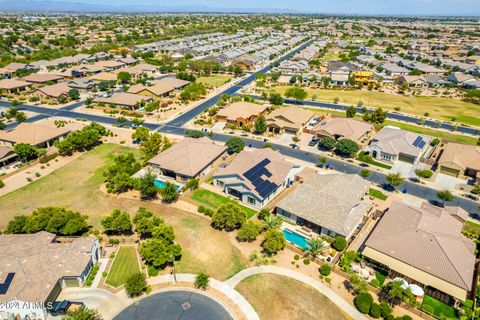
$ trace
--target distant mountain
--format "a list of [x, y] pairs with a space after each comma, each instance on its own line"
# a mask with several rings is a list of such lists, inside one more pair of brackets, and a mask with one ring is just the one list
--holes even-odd
[[156, 13], [160, 13], [164, 12], [169, 13], [191, 12], [202, 13], [299, 13], [296, 11], [287, 9], [271, 8], [236, 8], [212, 7], [196, 5], [176, 6], [148, 5], [114, 5], [92, 4], [81, 2], [62, 2], [43, 0], [38, 1], [24, 0], [5, 0], [0, 2], [0, 11], [5, 12], [66, 12], [71, 13], [76, 12], [80, 13], [89, 12], [122, 12], [131, 13], [135, 12]]

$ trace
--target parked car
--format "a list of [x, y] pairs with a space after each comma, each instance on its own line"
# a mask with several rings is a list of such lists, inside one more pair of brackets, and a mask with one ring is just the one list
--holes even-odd
[[62, 301], [58, 301], [54, 302], [49, 310], [49, 311], [53, 316], [62, 315], [66, 314], [69, 310], [71, 311], [75, 310], [79, 308], [83, 308], [85, 307], [84, 303], [80, 302], [73, 302], [68, 300], [64, 300]]
[[314, 147], [313, 146], [317, 145], [317, 144], [320, 140], [321, 139], [314, 137], [316, 138], [313, 138], [308, 144], [308, 146]]

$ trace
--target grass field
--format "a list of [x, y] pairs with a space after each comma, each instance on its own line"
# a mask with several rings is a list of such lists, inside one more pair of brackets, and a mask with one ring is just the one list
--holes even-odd
[[114, 259], [113, 263], [107, 276], [106, 283], [114, 287], [118, 287], [126, 283], [126, 281], [131, 275], [140, 271], [137, 254], [136, 252], [136, 248], [132, 246], [121, 246], [118, 250]]
[[232, 75], [218, 74], [213, 74], [213, 75], [206, 77], [201, 77], [196, 80], [196, 81], [201, 83], [205, 85], [206, 87], [210, 87], [215, 88], [220, 86], [226, 83], [232, 79], [233, 77]]
[[370, 188], [369, 191], [369, 195], [376, 198], [381, 200], [384, 201], [388, 198], [388, 196], [384, 194], [380, 191], [376, 189]]
[[339, 54], [332, 51], [328, 51], [322, 58], [322, 60], [327, 61], [340, 60], [339, 55]]
[[[424, 116], [427, 111], [432, 118], [451, 121], [454, 117], [456, 122], [469, 125], [480, 126], [480, 106], [454, 99], [437, 97], [409, 96], [398, 95], [369, 91], [348, 90], [342, 91], [338, 90], [318, 89], [314, 89], [306, 88], [308, 95], [307, 99], [311, 99], [313, 95], [316, 95], [316, 100], [328, 102], [332, 103], [337, 96], [340, 104], [355, 105], [361, 100], [366, 107], [381, 107], [388, 110], [394, 110], [399, 107], [398, 111], [414, 115]], [[273, 89], [282, 94], [289, 86], [280, 86]]]
[[169, 206], [151, 202], [144, 202], [134, 199], [129, 199], [103, 193], [98, 189], [104, 180], [103, 173], [106, 167], [112, 163], [113, 155], [130, 151], [137, 153], [135, 149], [113, 144], [103, 144], [84, 154], [59, 170], [36, 181], [18, 190], [0, 198], [0, 229], [5, 228], [9, 220], [18, 215], [29, 214], [36, 208], [46, 206], [59, 206], [78, 211], [89, 216], [89, 220], [96, 228], [100, 228], [100, 220], [116, 208], [127, 211], [132, 215], [141, 207], [147, 208], [163, 219], [174, 228], [176, 237], [175, 241], [182, 246], [183, 257], [178, 264], [178, 272], [192, 272], [205, 271], [211, 276], [220, 280], [226, 279], [235, 272], [244, 268], [244, 261], [249, 260], [242, 255], [232, 243], [226, 233], [213, 229], [208, 219], [187, 213]]
[[422, 307], [426, 305], [427, 305], [433, 308], [433, 313], [438, 317], [446, 318], [451, 319], [457, 319], [457, 317], [456, 312], [454, 308], [444, 303], [429, 296], [425, 295], [422, 303]]
[[326, 297], [314, 289], [295, 280], [282, 276], [270, 274], [253, 275], [245, 279], [238, 284], [235, 289], [243, 295], [256, 311], [261, 319], [281, 319], [285, 320], [304, 319], [341, 320], [347, 318], [339, 308]]
[[191, 199], [195, 201], [201, 205], [206, 206], [212, 209], [217, 209], [221, 206], [228, 203], [235, 203], [246, 213], [248, 218], [249, 218], [256, 214], [257, 211], [247, 207], [241, 205], [231, 200], [226, 197], [220, 195], [205, 189], [200, 188], [194, 191], [191, 196]]

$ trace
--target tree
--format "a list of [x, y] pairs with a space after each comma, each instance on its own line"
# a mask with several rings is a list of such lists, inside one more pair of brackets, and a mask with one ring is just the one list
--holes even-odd
[[196, 138], [200, 138], [206, 135], [202, 132], [198, 130], [186, 130], [185, 132], [185, 136], [188, 137], [198, 139]]
[[197, 178], [193, 178], [188, 180], [183, 189], [184, 191], [189, 190], [194, 190], [198, 188], [199, 184], [199, 179]]
[[156, 227], [165, 222], [160, 218], [154, 217], [152, 212], [142, 207], [140, 207], [136, 213], [132, 221], [135, 225], [135, 231], [142, 236], [150, 235], [153, 231], [155, 227]]
[[126, 84], [130, 83], [131, 79], [132, 79], [132, 75], [130, 73], [126, 72], [119, 72], [117, 75], [117, 81], [122, 84]]
[[155, 227], [152, 233], [153, 237], [141, 243], [139, 251], [141, 255], [148, 264], [158, 269], [163, 269], [167, 266], [180, 259], [182, 255], [182, 251], [181, 247], [173, 242], [174, 236], [173, 229], [163, 223], [156, 227]]
[[61, 318], [63, 320], [102, 320], [102, 318], [98, 311], [94, 309], [88, 308], [77, 308], [72, 311], [68, 311], [66, 315]]
[[359, 294], [354, 298], [354, 304], [359, 311], [364, 314], [368, 314], [373, 303], [373, 298], [370, 293], [366, 292], [363, 292]]
[[354, 118], [356, 114], [356, 112], [357, 112], [355, 107], [354, 106], [350, 106], [346, 111], [346, 116], [349, 118]]
[[148, 128], [144, 127], [137, 127], [131, 137], [133, 138], [131, 139], [137, 140], [141, 142], [148, 140], [150, 136], [150, 131]]
[[281, 225], [283, 224], [283, 220], [279, 217], [278, 216], [269, 214], [269, 215], [264, 218], [264, 220], [265, 224], [264, 229], [268, 231], [269, 230], [273, 230], [280, 229]]
[[274, 254], [284, 248], [286, 244], [286, 240], [283, 234], [280, 230], [275, 229], [271, 229], [266, 232], [264, 240], [262, 244], [262, 246], [267, 253], [270, 254]]
[[363, 169], [360, 171], [360, 175], [364, 178], [368, 178], [371, 174], [371, 172], [367, 169]]
[[306, 252], [313, 256], [314, 258], [318, 256], [327, 246], [326, 242], [319, 238], [313, 238], [307, 241], [307, 248]]
[[23, 112], [17, 112], [15, 116], [15, 121], [19, 122], [20, 123], [24, 122], [27, 118], [26, 114]]
[[77, 100], [80, 99], [80, 93], [78, 89], [74, 88], [73, 88], [69, 90], [68, 93], [69, 98], [73, 100]]
[[149, 172], [148, 171], [145, 175], [137, 180], [136, 187], [137, 190], [140, 191], [140, 195], [142, 199], [151, 199], [156, 198], [158, 190], [158, 189], [154, 184], [155, 180], [155, 176]]
[[144, 273], [140, 272], [137, 272], [128, 277], [125, 284], [125, 288], [127, 293], [130, 297], [135, 297], [139, 295], [146, 289], [147, 285], [146, 279]]
[[320, 266], [319, 271], [322, 276], [326, 276], [330, 275], [330, 274], [332, 270], [332, 266], [330, 264], [326, 263], [325, 263]]
[[443, 207], [445, 204], [445, 202], [449, 202], [453, 201], [454, 196], [453, 195], [449, 190], [444, 190], [437, 192], [437, 197], [442, 201]]
[[237, 229], [244, 223], [246, 219], [246, 215], [244, 211], [237, 205], [232, 203], [228, 203], [219, 207], [212, 217], [212, 223], [214, 227], [220, 229], [224, 229], [228, 231], [232, 230]]
[[416, 297], [414, 296], [409, 288], [404, 289], [403, 286], [403, 282], [398, 280], [399, 281], [394, 281], [390, 282], [387, 286], [384, 287], [383, 291], [386, 291], [388, 298], [389, 302], [392, 306], [401, 302], [408, 302], [412, 304], [414, 304], [416, 299]]
[[262, 229], [262, 227], [260, 224], [253, 221], [248, 220], [247, 222], [243, 223], [243, 224], [238, 231], [237, 238], [241, 241], [246, 241], [250, 242], [256, 240]]
[[349, 157], [354, 157], [355, 155], [359, 150], [360, 149], [358, 145], [355, 141], [348, 139], [341, 139], [336, 143], [335, 152], [336, 153], [342, 156]]
[[337, 143], [337, 141], [333, 138], [329, 136], [325, 136], [319, 141], [319, 145], [325, 149], [327, 150], [331, 150], [335, 148]]
[[178, 190], [175, 184], [168, 182], [164, 185], [166, 186], [160, 189], [160, 193], [164, 202], [169, 203], [173, 202], [178, 198], [179, 194]]
[[225, 144], [227, 146], [230, 153], [238, 153], [244, 149], [245, 145], [244, 141], [241, 139], [237, 137], [232, 137], [227, 140]]
[[300, 140], [300, 139], [297, 135], [293, 135], [295, 136], [291, 136], [293, 137], [291, 138], [294, 143], [295, 144], [299, 142]]
[[153, 132], [155, 133], [150, 134], [148, 138], [149, 139], [144, 140], [142, 143], [140, 147], [140, 151], [143, 155], [145, 159], [146, 162], [158, 154], [161, 148], [163, 140], [161, 134], [157, 132]]
[[368, 292], [368, 283], [364, 280], [357, 274], [353, 273], [350, 273], [349, 276], [349, 280], [352, 290], [357, 294], [364, 292]]
[[269, 103], [275, 106], [281, 106], [284, 102], [284, 101], [281, 95], [277, 93], [271, 93], [269, 97]]
[[306, 99], [308, 95], [308, 94], [303, 88], [295, 87], [289, 87], [285, 92], [285, 97], [289, 98], [293, 98], [293, 99], [302, 101]]
[[194, 282], [195, 288], [205, 290], [208, 288], [209, 284], [209, 278], [208, 274], [204, 273], [205, 272], [201, 272], [197, 274], [195, 278], [195, 284]]
[[267, 125], [265, 117], [262, 115], [260, 115], [255, 121], [254, 125], [255, 131], [257, 134], [261, 134], [265, 132], [267, 128]]
[[337, 235], [334, 240], [331, 244], [333, 248], [334, 248], [338, 251], [343, 251], [348, 246], [348, 242], [346, 240], [343, 236]]
[[180, 94], [181, 99], [184, 100], [196, 100], [200, 98], [202, 96], [206, 95], [207, 91], [205, 87], [202, 83], [200, 83], [194, 82], [196, 83], [191, 83], [191, 84], [184, 88]]
[[138, 172], [141, 168], [140, 163], [136, 159], [132, 152], [114, 157], [114, 163], [104, 171], [104, 175], [106, 183], [107, 191], [117, 193], [124, 192], [133, 188], [136, 181], [131, 177], [134, 173]]
[[369, 117], [368, 121], [375, 124], [380, 124], [384, 122], [387, 116], [387, 112], [383, 111], [383, 109], [381, 108], [376, 108], [370, 115], [369, 113]]
[[379, 304], [375, 303], [373, 303], [370, 309], [369, 315], [373, 318], [376, 319], [380, 318], [382, 314], [382, 311]]
[[479, 195], [480, 193], [480, 183], [476, 183], [478, 184], [475, 184], [471, 191], [472, 194]]
[[399, 173], [392, 173], [387, 175], [386, 179], [390, 186], [395, 187], [400, 185], [404, 183], [404, 179], [401, 177]]
[[30, 160], [37, 158], [41, 153], [43, 153], [42, 149], [36, 147], [26, 143], [17, 143], [14, 147], [15, 152], [21, 159]]
[[118, 209], [114, 209], [111, 214], [102, 220], [101, 223], [107, 233], [126, 233], [131, 231], [132, 227], [129, 214], [125, 211], [122, 211]]

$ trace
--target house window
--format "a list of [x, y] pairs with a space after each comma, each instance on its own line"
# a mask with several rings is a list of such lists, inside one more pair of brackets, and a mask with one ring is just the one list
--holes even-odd
[[223, 188], [224, 186], [224, 182], [219, 180], [217, 180], [217, 184], [218, 186]]
[[248, 196], [247, 198], [247, 202], [250, 204], [254, 205], [256, 204], [256, 200], [252, 197]]

